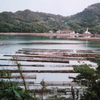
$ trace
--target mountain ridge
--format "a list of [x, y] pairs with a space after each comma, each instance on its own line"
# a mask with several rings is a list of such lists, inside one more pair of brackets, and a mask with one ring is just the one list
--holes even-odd
[[[96, 3], [96, 4], [91, 5], [83, 10], [82, 12], [76, 14], [69, 18], [67, 22], [70, 27], [76, 31], [81, 33], [85, 31], [86, 28], [90, 28], [88, 29], [93, 33], [98, 32], [99, 34], [100, 30], [99, 27], [100, 29], [99, 25], [100, 27], [100, 3]], [[97, 27], [99, 28], [96, 28]]]
[[23, 32], [42, 33], [50, 31], [48, 30], [53, 30], [51, 31], [55, 32], [60, 29], [61, 30], [66, 29], [70, 28], [69, 29], [79, 33], [83, 33], [86, 29], [87, 28], [89, 28], [89, 31], [94, 34], [95, 33], [99, 33], [100, 35], [100, 3], [95, 3], [97, 4], [93, 4], [84, 9], [83, 11], [74, 15], [65, 17], [60, 15], [56, 15], [48, 13], [38, 12], [34, 12], [28, 9], [27, 9], [23, 11], [18, 11], [14, 13], [10, 12], [4, 12], [0, 13], [0, 32]]

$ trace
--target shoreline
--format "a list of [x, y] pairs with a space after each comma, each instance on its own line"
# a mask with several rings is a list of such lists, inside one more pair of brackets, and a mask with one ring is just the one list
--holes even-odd
[[29, 36], [39, 36], [52, 37], [62, 38], [67, 39], [75, 39], [82, 40], [95, 41], [100, 41], [100, 37], [82, 37], [85, 36], [81, 34], [77, 35], [81, 37], [75, 37], [75, 35], [71, 34], [66, 34], [62, 33], [64, 34], [52, 33], [0, 33], [0, 37], [2, 35], [20, 35], [24, 36], [22, 35]]

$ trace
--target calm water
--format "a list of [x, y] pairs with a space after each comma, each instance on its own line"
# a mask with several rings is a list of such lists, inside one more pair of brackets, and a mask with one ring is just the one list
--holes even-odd
[[[21, 48], [27, 48], [44, 49], [69, 49], [73, 50], [74, 53], [76, 53], [76, 50], [91, 50], [95, 53], [100, 53], [100, 41], [86, 41], [74, 40], [70, 40], [58, 39], [54, 37], [53, 38], [45, 37], [29, 36], [6, 36], [6, 37], [10, 38], [4, 41], [1, 41], [0, 43], [6, 43], [7, 45], [0, 48], [0, 58], [8, 58], [10, 57], [5, 57], [2, 55], [11, 54], [11, 55], [15, 54], [16, 51], [21, 50], [23, 49]], [[36, 82], [36, 83], [41, 81], [43, 79], [46, 81], [70, 81], [69, 76], [75, 76], [78, 74], [69, 73], [71, 74], [59, 73], [30, 73], [31, 75], [34, 74], [38, 77], [35, 79], [31, 79], [31, 80], [32, 81]], [[74, 69], [70, 67], [53, 67], [53, 65], [62, 65], [62, 64], [63, 63], [54, 63], [38, 62], [23, 62], [25, 61], [19, 63], [24, 64], [41, 64], [46, 66], [44, 67], [27, 67], [29, 68], [23, 67], [24, 71], [25, 70], [55, 70]], [[80, 43], [77, 45], [59, 44], [34, 44], [34, 42], [49, 42], [66, 43]], [[0, 60], [0, 64], [14, 64], [14, 62], [10, 61], [6, 61]], [[66, 64], [64, 62], [63, 65], [69, 65], [72, 64], [70, 65], [80, 64], [76, 61], [70, 61], [69, 64]], [[83, 61], [86, 63], [95, 65], [97, 64], [87, 61]], [[6, 68], [11, 69], [13, 68], [11, 67], [4, 67]], [[30, 79], [27, 79], [27, 81], [31, 81], [30, 80]], [[13, 67], [15, 70], [16, 68], [17, 67]], [[25, 73], [25, 75], [27, 74], [29, 73]], [[2, 69], [1, 66], [0, 69]], [[2, 35], [1, 37], [3, 37]]]

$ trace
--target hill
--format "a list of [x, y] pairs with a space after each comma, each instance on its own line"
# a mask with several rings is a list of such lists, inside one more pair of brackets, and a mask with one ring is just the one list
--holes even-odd
[[68, 20], [66, 23], [67, 28], [69, 26], [71, 29], [76, 31], [77, 32], [82, 33], [87, 29], [85, 28], [89, 28], [89, 31], [92, 33], [100, 33], [100, 3], [96, 3], [98, 4], [94, 4], [90, 6], [85, 9], [83, 9], [85, 10], [81, 12], [69, 17], [67, 20]]
[[37, 12], [29, 11], [31, 10], [18, 11], [14, 13], [10, 12], [4, 12], [0, 13], [0, 32], [32, 32], [36, 33], [40, 32], [40, 33], [44, 32], [48, 32], [49, 30], [53, 30], [55, 32], [60, 29], [62, 30], [65, 29], [73, 30], [77, 32], [82, 33], [87, 29], [85, 28], [89, 28], [89, 31], [92, 33], [99, 33], [100, 35], [100, 3], [96, 3], [98, 4], [94, 4], [86, 8], [81, 12], [74, 15], [68, 17], [64, 17], [60, 15], [49, 14], [45, 13]]
[[49, 14], [45, 13], [33, 12], [29, 10], [25, 10], [23, 11], [18, 11], [14, 13], [10, 12], [6, 12], [0, 13], [0, 32], [35, 32], [35, 33], [39, 32], [43, 33], [41, 32], [48, 32], [50, 30], [57, 31], [58, 29], [62, 29], [62, 26], [65, 20], [65, 17], [61, 16], [62, 15], [57, 15]]

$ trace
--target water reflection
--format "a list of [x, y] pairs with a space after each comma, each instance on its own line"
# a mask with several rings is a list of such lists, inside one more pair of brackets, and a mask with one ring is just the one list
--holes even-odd
[[[100, 41], [88, 41], [72, 40], [60, 39], [59, 37], [59, 39], [55, 37], [50, 38], [48, 37], [31, 36], [6, 36], [6, 37], [10, 38], [4, 41], [9, 44], [8, 45], [8, 46], [4, 48], [0, 52], [0, 58], [4, 58], [8, 59], [10, 57], [4, 57], [3, 55], [9, 54], [11, 55], [16, 54], [16, 51], [21, 50], [24, 48], [43, 49], [66, 49], [64, 50], [68, 49], [73, 50], [73, 53], [77, 53], [77, 50], [90, 50], [94, 52], [95, 53], [100, 53]], [[70, 60], [69, 64], [61, 63], [39, 62], [29, 62], [19, 61], [19, 63], [23, 64], [21, 65], [26, 64], [41, 64], [46, 66], [44, 67], [32, 67], [34, 68], [30, 67], [26, 68], [27, 67], [23, 67], [26, 71], [27, 69], [32, 70], [71, 70], [74, 68], [70, 67], [51, 67], [48, 65], [74, 65], [79, 64], [78, 61], [72, 61]], [[78, 74], [69, 73], [71, 74], [61, 73], [51, 73], [53, 74], [47, 73], [35, 73], [37, 77], [37, 80], [36, 78], [35, 82], [39, 82], [43, 79], [45, 79], [47, 81], [70, 81], [69, 76], [70, 75], [75, 76]], [[80, 43], [78, 44], [70, 44], [72, 45], [68, 44], [34, 44], [34, 42], [50, 42], [54, 43], [52, 42], [61, 43]], [[13, 64], [15, 63], [9, 60], [9, 61], [0, 60], [0, 64], [3, 65], [1, 64], [11, 65], [9, 64]], [[87, 61], [82, 61], [81, 63], [85, 62], [86, 63], [95, 65], [97, 64]], [[13, 67], [15, 69], [17, 68], [15, 67]], [[10, 67], [11, 70], [12, 68], [12, 67]], [[7, 66], [6, 68], [8, 68]]]

